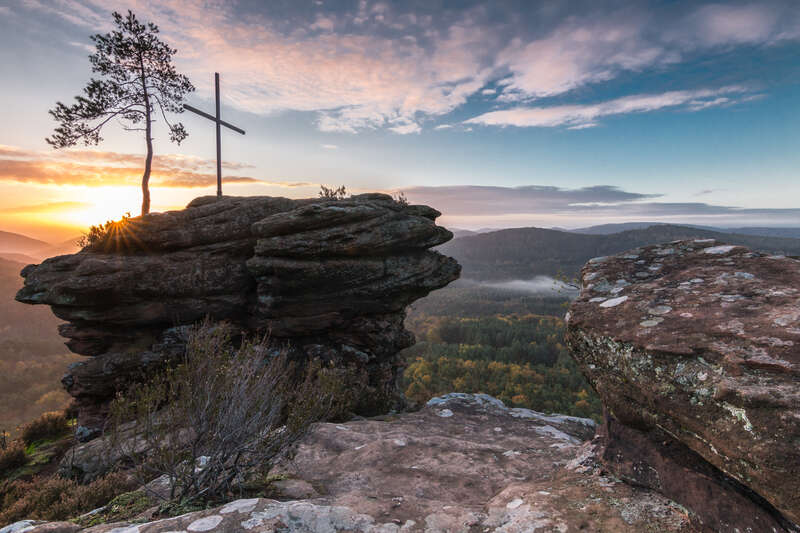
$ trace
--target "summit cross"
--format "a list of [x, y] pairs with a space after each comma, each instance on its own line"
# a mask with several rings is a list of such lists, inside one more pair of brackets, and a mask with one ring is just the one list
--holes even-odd
[[187, 104], [183, 105], [184, 109], [188, 110], [212, 121], [216, 123], [216, 154], [217, 176], [217, 197], [222, 197], [222, 192], [221, 154], [221, 126], [224, 126], [238, 133], [244, 135], [245, 131], [227, 122], [221, 120], [220, 113], [220, 81], [219, 73], [215, 73], [215, 87], [216, 115], [211, 115]]

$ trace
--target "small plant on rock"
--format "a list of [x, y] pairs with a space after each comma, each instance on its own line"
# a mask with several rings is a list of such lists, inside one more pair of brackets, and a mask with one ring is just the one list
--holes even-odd
[[96, 225], [92, 225], [87, 233], [85, 233], [74, 243], [81, 248], [97, 249], [103, 247], [108, 248], [109, 243], [117, 234], [124, 233], [127, 225], [131, 216], [129, 212], [124, 214], [120, 220], [116, 221], [109, 220], [104, 224]]
[[328, 187], [324, 185], [322, 185], [318, 196], [322, 199], [335, 200], [341, 200], [347, 198], [347, 193], [344, 185], [337, 188]]

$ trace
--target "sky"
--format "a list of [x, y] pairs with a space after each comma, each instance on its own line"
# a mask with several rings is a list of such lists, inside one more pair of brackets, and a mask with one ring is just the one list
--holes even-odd
[[[133, 10], [140, 19], [158, 24], [161, 38], [177, 49], [174, 65], [197, 86], [186, 102], [213, 112], [213, 72], [221, 72], [222, 118], [247, 131], [245, 137], [223, 129], [224, 191], [229, 195], [316, 196], [320, 187], [345, 185], [349, 192], [383, 191], [440, 209], [444, 226], [469, 229], [530, 226], [572, 228], [612, 222], [651, 221], [727, 226], [800, 226], [800, 4], [796, 0], [747, 2], [655, 1], [479, 1], [249, 0], [131, 0], [0, 0], [0, 228], [53, 242], [70, 238], [92, 224], [140, 211], [144, 136], [109, 122], [99, 145], [53, 150], [44, 140], [57, 126], [48, 112], [58, 100], [69, 104], [92, 76], [88, 55], [93, 51], [90, 35], [112, 30], [111, 11]], [[179, 145], [170, 142], [162, 122], [155, 123], [155, 163], [151, 185], [154, 212], [181, 208], [194, 197], [215, 193], [214, 124], [189, 112], [173, 117], [184, 124], [190, 136]]]

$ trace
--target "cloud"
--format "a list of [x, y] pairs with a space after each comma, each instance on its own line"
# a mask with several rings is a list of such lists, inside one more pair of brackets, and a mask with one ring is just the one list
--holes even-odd
[[477, 186], [459, 186], [429, 187], [413, 187], [402, 190], [410, 200], [446, 208], [447, 215], [483, 215], [546, 212], [558, 212], [569, 209], [574, 204], [596, 203], [613, 204], [643, 200], [658, 197], [658, 195], [631, 193], [610, 185], [600, 185], [575, 189], [565, 189], [553, 186], [532, 185], [515, 187]]
[[320, 146], [324, 149], [329, 150], [337, 150], [339, 147], [337, 145], [331, 144], [323, 144]]
[[91, 203], [67, 201], [61, 202], [52, 202], [39, 204], [19, 206], [0, 209], [0, 214], [37, 214], [59, 212], [68, 209], [79, 209], [93, 206]]
[[[212, 94], [210, 73], [223, 64], [225, 101], [240, 109], [261, 114], [289, 111], [312, 112], [319, 130], [354, 133], [374, 129], [386, 129], [402, 135], [421, 132], [426, 122], [463, 107], [473, 95], [490, 95], [489, 84], [505, 87], [494, 100], [502, 105], [517, 105], [614, 79], [622, 73], [660, 69], [724, 47], [773, 44], [800, 37], [800, 15], [793, 0], [775, 0], [738, 5], [688, 3], [676, 6], [642, 2], [619, 10], [610, 2], [592, 2], [580, 9], [557, 5], [520, 10], [496, 2], [449, 9], [415, 9], [401, 3], [360, 2], [350, 7], [320, 5], [299, 9], [290, 2], [259, 13], [236, 2], [207, 2], [199, 0], [166, 0], [162, 2], [93, 0], [26, 1], [28, 8], [53, 13], [93, 31], [109, 28], [108, 10], [132, 8], [143, 19], [157, 21], [165, 38], [178, 49], [178, 68], [188, 73], [200, 90], [198, 97]], [[694, 109], [734, 103], [703, 101]], [[587, 121], [573, 126], [587, 127]]]
[[[28, 183], [63, 185], [101, 186], [118, 185], [136, 185], [141, 183], [143, 160], [142, 155], [90, 150], [71, 150], [60, 152], [41, 152], [27, 151], [14, 147], [0, 145], [0, 180]], [[216, 183], [216, 161], [196, 157], [173, 154], [154, 156], [151, 177], [151, 187], [194, 188], [211, 186]], [[306, 182], [267, 181], [248, 176], [227, 174], [222, 177], [227, 183], [250, 183], [286, 187], [307, 187], [315, 184]], [[233, 162], [223, 162], [223, 167], [232, 172], [252, 168], [252, 165]]]
[[526, 127], [550, 127], [565, 126], [571, 129], [582, 129], [596, 126], [598, 118], [614, 115], [650, 112], [667, 108], [682, 108], [688, 111], [697, 111], [711, 107], [727, 105], [740, 101], [747, 89], [738, 85], [716, 89], [707, 89], [688, 91], [672, 91], [659, 94], [633, 95], [595, 104], [575, 105], [564, 105], [545, 107], [516, 107], [509, 109], [488, 112], [464, 121], [473, 124]]
[[441, 187], [414, 187], [401, 190], [411, 202], [435, 206], [449, 220], [456, 222], [459, 227], [478, 227], [504, 225], [551, 225], [558, 220], [559, 225], [621, 221], [664, 221], [729, 225], [800, 225], [800, 209], [743, 208], [734, 206], [724, 206], [698, 202], [654, 202], [660, 195], [631, 192], [607, 185], [570, 189], [548, 186], [499, 187], [462, 185]]

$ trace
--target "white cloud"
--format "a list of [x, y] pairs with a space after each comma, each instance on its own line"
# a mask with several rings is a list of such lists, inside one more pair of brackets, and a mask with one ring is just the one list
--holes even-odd
[[[471, 96], [497, 94], [485, 86], [489, 83], [504, 87], [495, 100], [506, 105], [565, 93], [590, 84], [611, 80], [623, 72], [637, 72], [678, 63], [689, 54], [724, 45], [769, 44], [788, 39], [800, 39], [800, 15], [791, 2], [773, 1], [738, 5], [688, 5], [677, 15], [665, 17], [646, 10], [644, 3], [620, 12], [599, 8], [558, 19], [536, 31], [491, 17], [487, 5], [445, 11], [435, 21], [429, 14], [402, 12], [397, 4], [360, 2], [355, 10], [314, 15], [307, 23], [290, 25], [272, 10], [240, 16], [234, 2], [208, 2], [200, 0], [129, 1], [85, 0], [61, 0], [52, 3], [39, 0], [26, 0], [26, 7], [58, 14], [70, 22], [97, 30], [109, 29], [108, 11], [133, 9], [141, 19], [157, 21], [164, 37], [179, 49], [178, 64], [200, 88], [199, 97], [212, 94], [210, 73], [222, 66], [225, 100], [241, 110], [263, 114], [289, 110], [317, 113], [316, 123], [322, 131], [353, 132], [382, 128], [403, 134], [419, 132], [425, 120], [445, 115], [464, 105]], [[592, 121], [583, 121], [569, 126], [587, 127]]]
[[674, 91], [658, 94], [627, 96], [601, 103], [581, 105], [564, 105], [545, 107], [522, 107], [488, 112], [464, 121], [468, 123], [487, 125], [527, 127], [553, 127], [564, 126], [570, 129], [583, 129], [596, 126], [599, 118], [612, 115], [649, 112], [669, 108], [682, 107], [689, 111], [697, 111], [706, 108], [734, 103], [747, 92], [746, 88], [739, 86], [731, 86], [717, 89], [708, 89], [688, 91]]
[[337, 145], [331, 144], [323, 144], [320, 146], [324, 149], [329, 150], [337, 150], [339, 147]]

